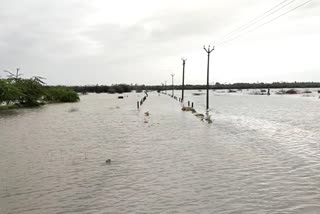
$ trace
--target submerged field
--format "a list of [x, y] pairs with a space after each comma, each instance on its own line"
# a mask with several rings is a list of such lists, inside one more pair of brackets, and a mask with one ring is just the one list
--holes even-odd
[[[204, 123], [190, 112], [182, 112], [180, 103], [168, 96], [151, 92], [139, 111], [136, 108], [136, 102], [142, 98], [144, 94], [126, 93], [123, 100], [117, 99], [117, 95], [99, 94], [91, 94], [81, 97], [81, 103], [54, 104], [38, 108], [0, 111], [0, 213], [21, 213], [25, 214], [50, 213], [229, 213], [255, 214], [260, 213], [320, 213], [320, 101], [314, 89], [312, 98], [298, 95], [284, 95], [258, 96], [241, 93], [232, 94], [215, 92], [211, 94], [210, 101], [212, 124]], [[198, 112], [204, 113], [205, 103], [205, 95], [193, 96], [194, 91], [187, 91], [185, 101], [190, 100]], [[106, 159], [111, 159], [111, 164], [106, 164]], [[145, 111], [149, 111], [150, 115], [145, 117]]]

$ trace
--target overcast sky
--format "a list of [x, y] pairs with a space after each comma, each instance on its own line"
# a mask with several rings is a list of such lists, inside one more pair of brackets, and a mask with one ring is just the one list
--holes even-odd
[[[182, 67], [181, 57], [186, 57], [186, 84], [205, 84], [207, 57], [202, 45], [215, 45], [231, 31], [260, 15], [284, 0], [191, 0], [163, 0], [159, 1], [143, 0], [54, 0], [0, 0], [0, 69], [14, 70], [19, 67], [26, 78], [35, 75], [47, 77], [47, 84], [81, 85], [88, 84], [135, 83], [142, 84], [160, 84], [165, 81], [171, 81], [170, 73], [175, 73], [175, 82], [181, 85]], [[291, 4], [246, 30], [239, 32], [242, 36], [233, 33], [225, 39], [237, 38], [224, 45], [217, 45], [211, 55], [210, 82], [252, 82], [291, 81], [320, 81], [320, 1], [315, 0], [255, 30], [251, 30], [306, 1], [307, 0], [294, 0]], [[1, 71], [0, 76], [6, 76]]]

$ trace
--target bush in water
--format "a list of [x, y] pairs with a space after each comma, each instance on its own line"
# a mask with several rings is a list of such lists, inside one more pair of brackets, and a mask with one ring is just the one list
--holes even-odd
[[286, 94], [297, 94], [298, 92], [298, 91], [294, 89], [289, 89], [291, 90], [286, 91]]
[[52, 102], [76, 102], [80, 100], [78, 94], [74, 91], [71, 89], [64, 87], [51, 87], [46, 90], [44, 99], [47, 101]]
[[23, 105], [21, 106], [31, 107], [38, 106], [41, 104], [44, 93], [43, 83], [39, 78], [35, 77], [34, 78], [26, 79], [18, 79], [13, 82], [13, 84], [22, 94], [18, 99], [18, 104]]
[[31, 107], [38, 106], [42, 104], [46, 101], [53, 102], [75, 102], [79, 101], [79, 97], [77, 93], [70, 88], [62, 87], [44, 87], [42, 81], [40, 77], [33, 77], [29, 79], [17, 78], [0, 79], [0, 104], [6, 103], [6, 105], [15, 104], [16, 106], [27, 107]]
[[8, 105], [15, 102], [23, 95], [21, 91], [17, 87], [10, 83], [10, 81], [6, 80], [0, 80], [0, 104], [4, 102]]

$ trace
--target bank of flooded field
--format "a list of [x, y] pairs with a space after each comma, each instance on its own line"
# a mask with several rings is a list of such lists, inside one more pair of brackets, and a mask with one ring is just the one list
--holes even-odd
[[[26, 214], [45, 213], [243, 213], [320, 213], [320, 106], [318, 97], [300, 99], [287, 95], [257, 96], [246, 94], [238, 96], [215, 92], [210, 95], [210, 103], [212, 124], [203, 122], [191, 113], [181, 111], [181, 104], [168, 96], [151, 92], [138, 112], [136, 104], [145, 94], [124, 94], [124, 99], [117, 99], [117, 95], [91, 94], [81, 97], [81, 102], [68, 104], [54, 104], [33, 109], [23, 109], [0, 112], [0, 213], [22, 213]], [[194, 102], [195, 109], [200, 113], [204, 113], [205, 105], [205, 95], [193, 96], [194, 91], [187, 91], [185, 99]], [[105, 163], [110, 158], [112, 163]]]

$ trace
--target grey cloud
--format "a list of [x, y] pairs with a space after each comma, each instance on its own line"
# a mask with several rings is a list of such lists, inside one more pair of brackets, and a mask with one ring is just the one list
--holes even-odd
[[[133, 24], [123, 25], [115, 21], [111, 23], [98, 20], [101, 24], [89, 23], [86, 18], [95, 13], [94, 2], [82, 0], [54, 1], [36, 0], [24, 1], [13, 0], [3, 2], [0, 14], [0, 70], [13, 68], [17, 66], [24, 68], [31, 74], [44, 75], [54, 83], [95, 83], [101, 81], [115, 82], [119, 81], [130, 82], [138, 82], [141, 76], [150, 75], [150, 70], [155, 70], [150, 78], [151, 83], [163, 77], [162, 71], [168, 72], [180, 67], [180, 57], [196, 51], [200, 51], [204, 42], [215, 40], [217, 35], [224, 31], [226, 27], [237, 21], [249, 8], [253, 9], [259, 2], [246, 0], [236, 2], [229, 0], [219, 3], [211, 1], [199, 1], [203, 5], [202, 9], [193, 9], [160, 11]], [[315, 12], [319, 10], [319, 4], [314, 2], [296, 14], [295, 18], [300, 20], [303, 15], [310, 14], [317, 16]], [[308, 33], [318, 33], [313, 28], [304, 26], [304, 29], [308, 29]], [[276, 35], [286, 36], [280, 32]], [[308, 16], [311, 22], [312, 16]]]
[[[157, 41], [163, 41], [181, 39], [188, 37], [201, 36], [211, 32], [217, 31], [222, 25], [221, 17], [216, 14], [209, 11], [186, 11], [186, 12], [163, 14], [160, 16], [145, 20], [140, 24], [146, 26], [150, 25], [151, 27], [150, 39]], [[223, 21], [227, 22], [230, 20], [227, 18]]]
[[125, 27], [113, 24], [107, 24], [95, 26], [83, 33], [89, 38], [88, 39], [96, 42], [103, 47], [103, 52], [113, 58], [131, 59], [136, 60], [140, 58], [161, 57], [182, 52], [190, 48], [190, 41], [195, 40], [201, 40], [201, 37], [205, 37], [209, 34], [219, 30], [223, 27], [223, 23], [232, 22], [233, 17], [224, 17], [223, 22], [218, 14], [219, 13], [213, 13], [211, 9], [202, 11], [164, 12], [142, 20], [134, 25]]
[[87, 5], [75, 4], [75, 1], [57, 3], [57, 1], [29, 1], [23, 5], [23, 2], [17, 1], [10, 1], [10, 3], [5, 3], [2, 7], [4, 8], [0, 13], [3, 19], [1, 22], [5, 24], [0, 25], [1, 27], [0, 39], [12, 49], [24, 50], [30, 48], [34, 51], [39, 47], [44, 50], [48, 47], [55, 46], [56, 42], [62, 42], [69, 38], [73, 37], [76, 32], [73, 31], [80, 27], [81, 27], [81, 22], [76, 22], [75, 19], [81, 19], [83, 14], [88, 13]]

